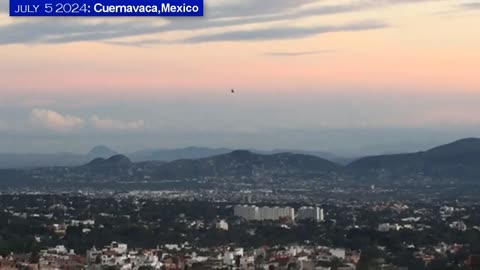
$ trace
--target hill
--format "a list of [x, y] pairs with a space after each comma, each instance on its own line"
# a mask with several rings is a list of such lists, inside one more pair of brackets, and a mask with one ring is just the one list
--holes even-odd
[[135, 152], [127, 155], [133, 160], [137, 162], [144, 161], [172, 161], [182, 159], [195, 159], [209, 157], [227, 153], [232, 151], [225, 148], [216, 148], [196, 147], [192, 146], [192, 147], [181, 148], [177, 149], [166, 149], [148, 150], [144, 150]]
[[480, 179], [480, 139], [474, 138], [467, 138], [444, 145], [433, 148], [427, 151], [413, 153], [389, 155], [382, 155], [362, 158], [351, 163], [346, 167], [350, 172], [357, 176], [379, 177], [381, 175], [388, 178], [397, 178], [418, 175], [428, 176], [434, 178], [440, 178], [444, 179], [449, 178], [465, 180], [476, 180]]
[[114, 176], [118, 173], [120, 177], [124, 173], [130, 170], [134, 165], [129, 158], [123, 155], [115, 155], [107, 159], [103, 158], [97, 158], [93, 160], [87, 164], [76, 169], [80, 171], [85, 170], [91, 173], [96, 173], [110, 175]]
[[341, 170], [341, 166], [327, 160], [313, 156], [288, 153], [283, 153], [268, 155], [257, 154], [246, 150], [237, 150], [230, 153], [199, 159], [178, 160], [160, 166], [157, 171], [157, 176], [163, 178], [173, 178], [171, 179], [185, 178], [215, 176], [228, 176], [239, 177], [293, 175], [320, 174], [335, 173]]
[[[149, 161], [163, 161], [168, 162], [183, 159], [197, 159], [210, 157], [229, 153], [234, 151], [233, 149], [223, 148], [218, 148], [198, 147], [192, 146], [187, 148], [169, 149], [143, 150], [128, 154], [128, 157], [132, 159], [134, 162]], [[286, 153], [290, 153], [314, 156], [329, 160], [333, 162], [343, 164], [345, 165], [350, 162], [354, 158], [341, 157], [331, 153], [319, 151], [311, 151], [291, 149], [282, 149], [266, 150], [248, 149], [248, 151], [258, 154], [267, 155]]]
[[87, 158], [90, 160], [97, 158], [108, 158], [118, 154], [117, 152], [103, 145], [98, 145], [100, 146], [96, 146], [90, 150], [87, 154]]

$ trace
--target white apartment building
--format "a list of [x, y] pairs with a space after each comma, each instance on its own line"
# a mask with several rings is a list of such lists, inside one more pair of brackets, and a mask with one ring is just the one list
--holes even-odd
[[322, 208], [315, 206], [317, 207], [308, 206], [304, 206], [298, 209], [297, 219], [300, 220], [306, 220], [308, 219], [316, 221], [323, 221], [324, 219], [324, 212]]
[[269, 207], [265, 206], [263, 207], [259, 207], [252, 205], [238, 205], [234, 207], [234, 215], [243, 218], [247, 220], [278, 220], [284, 218], [292, 220], [296, 219], [295, 218], [295, 210], [291, 207]]

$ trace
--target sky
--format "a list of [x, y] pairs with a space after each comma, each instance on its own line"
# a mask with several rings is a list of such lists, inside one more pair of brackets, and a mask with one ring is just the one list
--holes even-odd
[[466, 137], [480, 137], [480, 1], [422, 0], [205, 0], [205, 16], [200, 18], [12, 18], [7, 15], [8, 0], [0, 0], [0, 152], [86, 152], [96, 144], [105, 144], [121, 152], [149, 148], [170, 148], [192, 146], [271, 149], [281, 148], [329, 151], [350, 154], [416, 150]]

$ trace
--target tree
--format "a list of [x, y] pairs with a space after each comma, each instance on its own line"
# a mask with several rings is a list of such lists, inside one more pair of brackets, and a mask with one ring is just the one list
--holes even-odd
[[340, 259], [336, 257], [334, 258], [330, 261], [330, 266], [332, 270], [337, 270], [341, 265], [342, 267], [342, 263]]
[[32, 264], [38, 264], [39, 262], [40, 257], [38, 252], [37, 251], [33, 251], [30, 255], [29, 262]]
[[369, 247], [363, 250], [362, 250], [360, 259], [357, 268], [359, 270], [371, 270], [378, 269], [378, 265], [376, 261], [376, 259], [382, 258], [383, 256], [382, 251], [375, 247]]

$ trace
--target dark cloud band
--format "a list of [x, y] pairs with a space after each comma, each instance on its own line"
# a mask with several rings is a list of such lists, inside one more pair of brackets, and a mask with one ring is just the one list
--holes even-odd
[[[163, 25], [152, 24], [153, 20], [141, 20], [128, 22], [87, 24], [83, 19], [64, 19], [60, 20], [40, 19], [24, 20], [0, 26], [0, 44], [49, 43], [64, 43], [82, 41], [101, 41], [116, 42], [123, 45], [129, 44], [111, 40], [136, 36], [162, 33], [176, 31], [192, 31], [202, 29], [224, 29], [228, 27], [292, 20], [309, 17], [351, 12], [388, 5], [433, 1], [436, 0], [386, 0], [382, 1], [374, 0], [361, 0], [342, 5], [336, 4], [316, 6], [317, 0], [299, 0], [295, 1], [287, 0], [246, 0], [242, 1], [233, 1], [229, 4], [222, 6], [209, 8], [207, 1], [206, 18], [176, 18], [170, 19]], [[227, 31], [213, 34], [195, 35], [183, 40], [170, 41], [150, 39], [144, 41], [148, 45], [157, 43], [174, 43], [178, 42], [195, 43], [218, 41], [267, 40], [298, 38], [329, 32], [360, 31], [386, 27], [386, 23], [381, 22], [371, 23], [360, 22], [337, 26], [324, 26], [304, 28], [285, 27], [265, 28], [256, 29], [249, 31], [245, 30]], [[6, 11], [8, 7], [7, 1], [0, 1], [0, 11]], [[142, 41], [130, 44], [134, 46], [142, 46]]]

